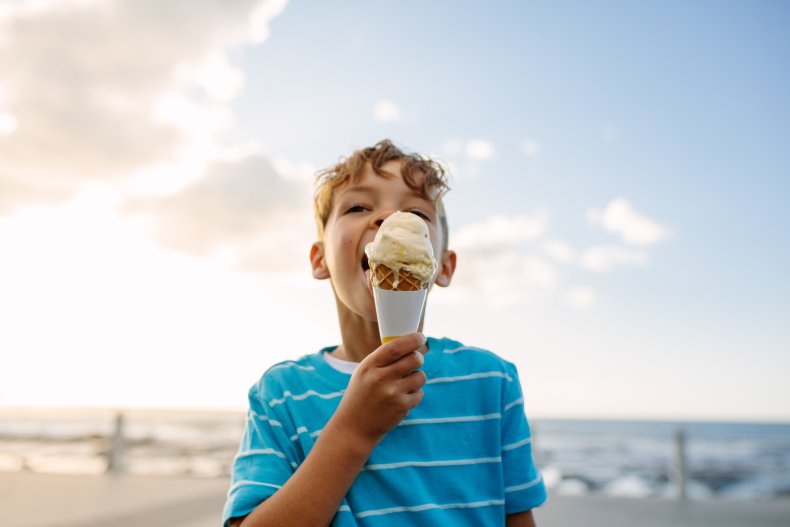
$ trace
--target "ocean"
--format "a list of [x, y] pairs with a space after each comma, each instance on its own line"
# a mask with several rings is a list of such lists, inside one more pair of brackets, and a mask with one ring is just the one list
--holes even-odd
[[[565, 495], [598, 495], [640, 498], [673, 498], [676, 494], [672, 468], [675, 458], [674, 436], [679, 429], [685, 435], [686, 495], [693, 500], [790, 500], [790, 424], [611, 421], [536, 419], [531, 421], [535, 458], [550, 492]], [[201, 411], [125, 410], [123, 422], [123, 472], [144, 475], [187, 475], [197, 477], [228, 477], [244, 424], [244, 415], [239, 412]], [[115, 413], [109, 410], [44, 410], [0, 409], [0, 471], [23, 471], [66, 474], [100, 474], [106, 472], [115, 428]]]

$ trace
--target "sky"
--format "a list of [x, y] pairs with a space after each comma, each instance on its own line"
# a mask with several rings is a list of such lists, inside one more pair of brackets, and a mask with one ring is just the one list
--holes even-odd
[[442, 161], [451, 173], [451, 190], [445, 199], [458, 268], [451, 287], [432, 291], [427, 308], [425, 333], [489, 349], [518, 366], [529, 414], [537, 417], [702, 420], [790, 421], [790, 246], [786, 229], [790, 222], [790, 65], [790, 5], [778, 2], [419, 2], [193, 1], [0, 1], [0, 394], [0, 405], [244, 408], [247, 390], [269, 366], [340, 342], [330, 284], [310, 277], [308, 253], [316, 234], [311, 213], [313, 173], [383, 138]]

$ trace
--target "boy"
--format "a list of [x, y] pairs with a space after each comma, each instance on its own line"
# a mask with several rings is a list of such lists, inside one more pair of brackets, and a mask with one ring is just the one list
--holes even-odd
[[443, 169], [433, 161], [415, 154], [407, 155], [387, 140], [362, 150], [319, 174], [315, 202], [319, 239], [310, 250], [313, 278], [329, 279], [335, 296], [342, 344], [270, 368], [250, 390], [247, 425], [233, 468], [232, 484], [223, 515], [225, 525], [246, 527], [283, 526], [480, 526], [484, 525], [535, 526], [530, 510], [546, 501], [546, 490], [531, 456], [531, 443], [516, 367], [491, 353], [447, 339], [426, 338], [420, 333], [410, 334], [381, 345], [364, 250], [385, 218], [397, 210], [412, 212], [426, 221], [438, 266], [435, 284], [448, 287], [456, 267], [456, 253], [447, 249], [447, 224], [441, 199], [447, 188]]

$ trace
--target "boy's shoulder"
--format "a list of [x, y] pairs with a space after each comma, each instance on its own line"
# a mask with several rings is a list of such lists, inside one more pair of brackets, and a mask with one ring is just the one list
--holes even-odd
[[444, 366], [453, 369], [480, 369], [497, 370], [505, 372], [515, 372], [515, 366], [492, 351], [478, 346], [467, 345], [455, 340], [448, 338], [442, 338], [440, 339], [429, 339], [429, 342], [435, 345], [430, 350], [434, 349], [442, 353], [448, 360], [444, 360]]
[[314, 357], [320, 354], [320, 352], [312, 354], [308, 354], [293, 360], [285, 360], [275, 364], [270, 367], [264, 372], [256, 383], [250, 389], [251, 395], [254, 391], [260, 396], [265, 398], [268, 395], [277, 395], [281, 394], [284, 386], [291, 386], [303, 382], [306, 375], [315, 372]]

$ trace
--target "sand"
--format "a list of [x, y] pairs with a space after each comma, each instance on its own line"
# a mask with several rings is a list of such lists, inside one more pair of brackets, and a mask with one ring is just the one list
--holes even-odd
[[[221, 511], [228, 485], [226, 478], [208, 479], [168, 477], [46, 475], [27, 473], [0, 473], [0, 515], [3, 527], [220, 527]], [[646, 527], [670, 526], [689, 527], [766, 527], [790, 525], [790, 500], [763, 503], [710, 501], [684, 503], [666, 500], [619, 499], [596, 497], [551, 497], [548, 504], [534, 512], [539, 527], [565, 527], [569, 526], [604, 527], [623, 525]]]

